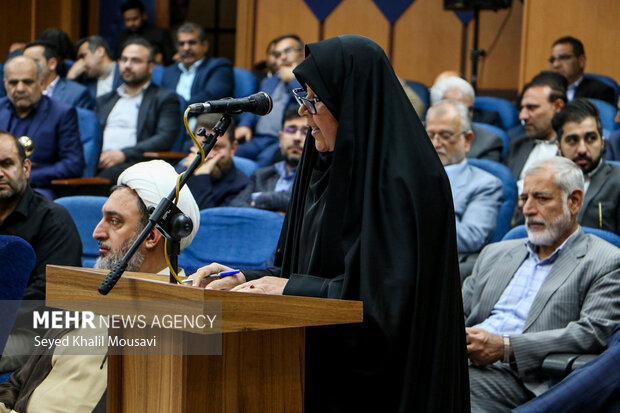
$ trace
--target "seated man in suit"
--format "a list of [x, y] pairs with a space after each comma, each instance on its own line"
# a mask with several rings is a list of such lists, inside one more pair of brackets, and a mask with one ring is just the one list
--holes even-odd
[[162, 87], [177, 93], [188, 103], [200, 103], [209, 100], [214, 100], [226, 97], [232, 97], [234, 88], [234, 76], [231, 62], [224, 58], [218, 58], [212, 57], [207, 54], [209, 46], [204, 28], [198, 24], [186, 22], [177, 29], [177, 44], [180, 61], [165, 68], [162, 80]]
[[30, 158], [33, 164], [31, 172], [31, 186], [49, 197], [54, 197], [50, 182], [54, 179], [81, 177], [85, 165], [78, 127], [76, 109], [42, 95], [41, 77], [41, 69], [33, 59], [27, 56], [16, 56], [6, 63], [4, 69], [4, 82], [7, 92], [7, 97], [0, 99], [0, 128], [8, 131], [16, 136], [29, 136], [35, 144], [35, 149]]
[[[462, 102], [468, 109], [468, 114], [471, 123], [472, 118], [475, 95], [473, 87], [465, 80], [455, 76], [440, 76], [430, 90], [431, 106], [443, 100], [448, 99]], [[473, 140], [470, 151], [466, 154], [468, 158], [488, 159], [499, 162], [503, 146], [502, 139], [496, 135], [476, 125], [472, 125]]]
[[[36, 265], [30, 275], [24, 295], [24, 300], [45, 300], [45, 268], [47, 264], [81, 266], [82, 243], [77, 229], [65, 208], [32, 190], [28, 182], [31, 172], [31, 161], [26, 156], [24, 148], [11, 133], [0, 130], [0, 234], [20, 236], [32, 246], [36, 254]], [[12, 371], [26, 362], [27, 356], [23, 356], [25, 349], [33, 347], [32, 338], [35, 334], [31, 328], [19, 328], [13, 330], [5, 347], [0, 363], [0, 372]], [[16, 323], [24, 326], [26, 320], [31, 320], [29, 310], [32, 306], [25, 303], [19, 311]]]
[[43, 95], [48, 96], [55, 100], [59, 101], [71, 106], [81, 107], [92, 110], [94, 107], [94, 102], [87, 88], [78, 83], [59, 76], [57, 72], [57, 68], [60, 60], [57, 52], [54, 46], [50, 43], [43, 41], [35, 41], [27, 44], [23, 54], [32, 58], [41, 66], [42, 72], [41, 82], [42, 82]]
[[620, 320], [620, 250], [596, 236], [585, 234], [576, 221], [582, 204], [584, 183], [581, 169], [567, 158], [555, 157], [534, 163], [527, 171], [523, 190], [520, 196], [526, 221], [528, 239], [511, 240], [490, 244], [481, 252], [471, 276], [464, 281], [463, 292], [467, 349], [471, 363], [469, 369], [472, 412], [507, 412], [549, 389], [548, 379], [539, 373], [543, 360], [551, 353], [585, 353], [602, 351], [611, 332]]
[[555, 143], [556, 136], [551, 124], [552, 117], [566, 104], [566, 79], [554, 72], [542, 72], [525, 85], [522, 92], [520, 113], [519, 118], [525, 127], [526, 134], [511, 141], [506, 157], [503, 162], [510, 169], [517, 180], [517, 185], [520, 193], [523, 186], [523, 180], [528, 167], [538, 161], [556, 156], [557, 150]]
[[[613, 160], [620, 161], [620, 129], [619, 129], [610, 133], [606, 148], [605, 159], [609, 160]], [[615, 122], [616, 123], [620, 124], [620, 99], [618, 102], [618, 112], [616, 113]]]
[[[47, 352], [39, 347], [22, 368], [14, 372], [6, 382], [0, 385], [0, 413], [8, 413], [12, 411], [27, 412], [59, 411], [76, 412], [106, 412], [107, 357], [101, 355], [107, 350], [105, 345], [101, 350], [90, 349], [89, 355], [64, 353], [60, 347]], [[109, 270], [123, 257], [148, 223], [149, 215], [147, 208], [157, 206], [160, 200], [168, 195], [176, 183], [177, 175], [172, 167], [164, 161], [157, 160], [137, 164], [124, 171], [102, 209], [102, 219], [93, 231], [93, 238], [99, 242], [100, 252], [96, 267]], [[153, 229], [130, 261], [127, 270], [168, 275], [169, 271], [164, 255], [164, 238], [157, 229]], [[193, 221], [193, 231], [181, 241], [181, 250], [191, 244], [200, 224], [200, 214], [195, 201], [187, 188], [182, 188], [177, 207]], [[80, 336], [93, 329], [83, 328], [71, 331], [54, 329], [49, 330], [45, 338], [51, 339]]]
[[181, 121], [179, 113], [179, 103], [177, 95], [152, 83], [151, 76], [154, 64], [152, 46], [145, 40], [135, 36], [127, 41], [119, 59], [119, 65], [123, 83], [115, 90], [98, 98], [95, 111], [103, 128], [103, 146], [98, 165], [99, 170], [97, 176], [107, 178], [114, 182], [123, 170], [143, 159], [143, 153], [153, 151], [167, 151], [171, 149], [178, 135]]
[[[238, 145], [234, 137], [234, 125], [231, 121], [231, 124], [223, 136], [219, 137], [212, 149], [206, 156], [203, 164], [195, 170], [194, 175], [187, 180], [187, 185], [190, 189], [200, 209], [222, 206], [228, 206], [234, 198], [248, 183], [248, 177], [234, 165], [233, 157]], [[211, 133], [221, 115], [208, 113], [200, 115], [197, 119], [196, 132], [202, 128], [206, 129], [206, 133]], [[184, 172], [198, 155], [198, 148], [193, 144], [190, 154], [176, 167], [178, 173]]]
[[284, 112], [295, 101], [291, 90], [302, 87], [293, 74], [293, 69], [304, 59], [304, 45], [300, 38], [293, 34], [286, 34], [274, 40], [275, 45], [272, 54], [276, 59], [277, 71], [276, 75], [263, 79], [259, 89], [266, 92], [272, 97], [273, 103], [272, 111], [265, 116], [261, 116], [245, 113], [240, 116], [239, 125], [235, 133], [235, 137], [240, 143], [238, 151], [238, 156], [255, 160], [261, 166], [271, 165], [273, 157], [279, 147], [278, 134], [282, 124]]
[[118, 64], [112, 58], [108, 43], [101, 36], [90, 36], [80, 40], [76, 43], [77, 55], [77, 59], [67, 73], [67, 79], [72, 79], [82, 84], [87, 87], [93, 100], [116, 89], [121, 83]]
[[567, 97], [569, 101], [579, 97], [600, 99], [616, 106], [614, 89], [612, 87], [596, 79], [590, 78], [584, 78], [584, 73], [586, 61], [586, 57], [583, 43], [579, 40], [570, 36], [566, 36], [555, 41], [552, 46], [551, 56], [549, 60], [551, 70], [564, 76], [568, 80]]
[[457, 239], [461, 275], [462, 279], [466, 278], [471, 272], [478, 253], [490, 239], [495, 229], [497, 216], [502, 196], [502, 182], [496, 177], [476, 167], [469, 165], [466, 158], [473, 136], [470, 126], [468, 111], [465, 105], [457, 101], [446, 100], [434, 105], [428, 110], [426, 120], [426, 130], [436, 150], [449, 178], [453, 197], [456, 221]]
[[308, 128], [306, 120], [298, 114], [298, 106], [292, 106], [285, 112], [282, 129], [279, 133], [279, 146], [284, 160], [263, 168], [254, 171], [248, 184], [231, 202], [230, 206], [251, 207], [285, 213], [291, 196], [296, 170], [300, 160]]
[[578, 222], [583, 226], [603, 229], [620, 235], [620, 168], [606, 163], [602, 156], [605, 141], [602, 134], [602, 128], [597, 107], [585, 98], [576, 98], [555, 115], [552, 122], [555, 131], [558, 137], [557, 144], [560, 155], [572, 160], [582, 169], [585, 179], [584, 198], [582, 207], [578, 216]]

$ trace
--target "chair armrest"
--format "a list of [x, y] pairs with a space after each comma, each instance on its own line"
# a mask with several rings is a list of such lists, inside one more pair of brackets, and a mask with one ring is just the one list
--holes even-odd
[[188, 154], [183, 152], [146, 152], [142, 154], [145, 158], [152, 159], [160, 159], [168, 161], [172, 161], [184, 159]]
[[56, 197], [60, 197], [81, 195], [108, 196], [110, 187], [112, 185], [110, 180], [106, 178], [92, 177], [86, 177], [82, 178], [56, 179], [51, 182]]
[[582, 354], [584, 355], [579, 355], [574, 361], [572, 365], [572, 369], [573, 371], [584, 366], [585, 364], [599, 356], [596, 354]]
[[75, 186], [98, 185], [110, 185], [110, 180], [106, 178], [90, 177], [84, 178], [76, 178], [60, 179], [56, 179], [51, 181], [52, 185], [59, 186]]
[[551, 354], [545, 358], [542, 364], [542, 373], [547, 376], [552, 377], [560, 378], [564, 377], [569, 374], [572, 370], [572, 365], [576, 359], [581, 355], [577, 354], [560, 353], [558, 354]]

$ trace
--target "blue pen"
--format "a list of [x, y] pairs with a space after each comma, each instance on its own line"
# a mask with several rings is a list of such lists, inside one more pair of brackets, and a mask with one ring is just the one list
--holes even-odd
[[[204, 278], [221, 278], [237, 274], [241, 272], [240, 270], [233, 270], [229, 271], [219, 272], [217, 274], [213, 274], [206, 277]], [[194, 279], [189, 279], [182, 280], [182, 283], [186, 284], [187, 283], [192, 283]]]

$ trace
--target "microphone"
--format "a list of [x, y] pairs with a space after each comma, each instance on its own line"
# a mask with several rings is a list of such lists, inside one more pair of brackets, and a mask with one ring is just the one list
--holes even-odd
[[227, 98], [211, 101], [207, 101], [203, 103], [196, 103], [189, 105], [191, 113], [212, 113], [235, 114], [246, 112], [253, 113], [262, 116], [271, 112], [272, 108], [272, 99], [266, 92], [259, 92], [247, 97], [239, 98]]

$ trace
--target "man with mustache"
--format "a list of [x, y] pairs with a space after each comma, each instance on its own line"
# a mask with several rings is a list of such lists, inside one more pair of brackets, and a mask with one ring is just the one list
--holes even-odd
[[602, 127], [597, 107], [585, 98], [577, 98], [570, 102], [558, 113], [554, 117], [552, 123], [558, 138], [556, 142], [560, 155], [572, 160], [582, 169], [585, 178], [584, 199], [582, 208], [578, 216], [578, 222], [584, 226], [603, 229], [620, 235], [620, 168], [606, 163], [602, 156], [606, 142], [602, 133]]
[[119, 67], [123, 83], [113, 91], [98, 98], [95, 111], [103, 128], [103, 140], [102, 151], [99, 159], [97, 176], [110, 179], [114, 183], [122, 171], [143, 159], [143, 152], [167, 151], [171, 149], [178, 135], [181, 122], [178, 97], [173, 93], [152, 83], [151, 76], [154, 65], [154, 52], [152, 46], [143, 38], [135, 37], [126, 42], [119, 60]]
[[279, 140], [280, 150], [284, 160], [272, 165], [254, 171], [247, 186], [241, 191], [231, 203], [231, 206], [250, 207], [269, 210], [282, 213], [286, 212], [291, 195], [292, 187], [296, 172], [301, 156], [308, 128], [306, 120], [298, 114], [298, 107], [289, 107], [285, 113], [282, 129], [279, 133]]
[[585, 234], [576, 221], [582, 204], [584, 183], [582, 170], [567, 158], [554, 157], [533, 164], [526, 172], [520, 203], [525, 217], [528, 239], [511, 240], [490, 244], [481, 252], [471, 276], [464, 281], [463, 290], [467, 350], [471, 363], [469, 369], [472, 412], [506, 412], [526, 402], [549, 388], [549, 379], [540, 372], [544, 358], [553, 353], [589, 353], [602, 351], [610, 334], [620, 319], [620, 250], [596, 236]]
[[[231, 124], [223, 136], [219, 137], [212, 149], [206, 156], [205, 162], [195, 170], [194, 175], [187, 180], [187, 185], [195, 198], [200, 209], [222, 206], [228, 206], [232, 200], [248, 183], [248, 177], [234, 165], [233, 158], [238, 145], [234, 137], [234, 121]], [[203, 127], [209, 134], [222, 115], [206, 113], [199, 116], [196, 123], [196, 132]], [[198, 154], [198, 149], [195, 145], [190, 149], [191, 153], [176, 167], [178, 173], [184, 172]]]

